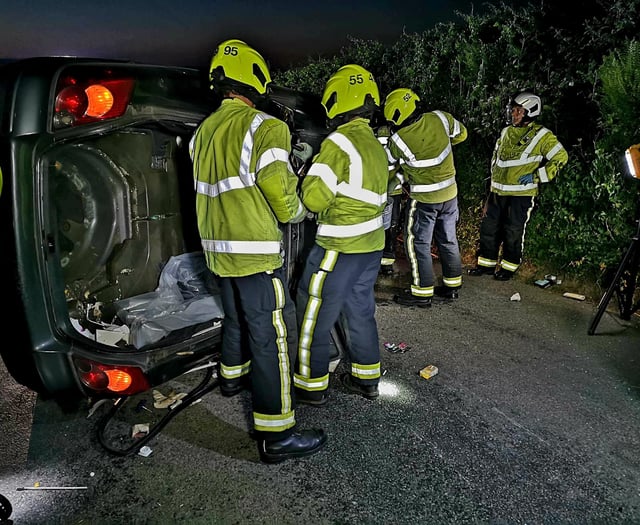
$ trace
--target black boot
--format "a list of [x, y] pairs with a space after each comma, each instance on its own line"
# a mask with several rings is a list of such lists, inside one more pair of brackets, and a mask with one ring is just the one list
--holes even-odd
[[513, 276], [514, 272], [501, 268], [494, 276], [495, 279], [501, 281], [506, 281], [510, 280]]
[[495, 270], [495, 267], [487, 267], [477, 266], [477, 267], [469, 269], [468, 271], [468, 275], [475, 276], [489, 275], [494, 274]]
[[295, 387], [295, 395], [297, 403], [301, 404], [305, 404], [318, 407], [326, 404], [328, 399], [326, 390], [320, 391], [308, 391]]
[[459, 291], [460, 287], [438, 286], [434, 286], [434, 294], [439, 297], [443, 299], [452, 300], [458, 299], [459, 295]]
[[398, 304], [405, 306], [415, 306], [423, 308], [430, 307], [432, 306], [432, 297], [420, 297], [413, 295], [408, 291], [404, 291], [402, 294], [394, 295], [394, 301]]
[[323, 430], [319, 429], [311, 429], [309, 430], [302, 430], [278, 441], [270, 441], [262, 440], [258, 441], [258, 448], [261, 460], [266, 463], [278, 463], [288, 459], [307, 456], [311, 455], [319, 451], [323, 447], [327, 440], [327, 436]]
[[357, 394], [361, 395], [368, 399], [374, 399], [378, 397], [379, 393], [377, 384], [362, 384], [349, 373], [348, 372], [341, 375], [341, 381], [344, 386], [350, 391]]

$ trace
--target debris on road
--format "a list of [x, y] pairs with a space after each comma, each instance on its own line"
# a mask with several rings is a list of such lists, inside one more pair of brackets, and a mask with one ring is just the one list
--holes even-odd
[[142, 446], [137, 454], [143, 457], [149, 457], [152, 453], [153, 452], [151, 448], [147, 446]]
[[519, 293], [517, 292], [510, 297], [510, 301], [515, 301], [517, 302], [521, 301], [521, 297]]
[[425, 379], [429, 379], [434, 376], [438, 373], [438, 368], [433, 365], [429, 365], [419, 371], [419, 376]]
[[135, 424], [132, 428], [132, 438], [137, 439], [144, 437], [149, 434], [149, 425], [147, 424]]
[[390, 352], [393, 353], [404, 353], [412, 347], [406, 344], [408, 343], [402, 342], [397, 344], [395, 343], [387, 342], [385, 343], [384, 344], [384, 348]]
[[565, 292], [564, 294], [563, 292], [563, 297], [569, 298], [580, 301], [583, 301], [587, 298], [583, 295], [569, 292]]
[[185, 393], [180, 393], [170, 392], [168, 396], [166, 396], [157, 390], [153, 390], [154, 407], [158, 409], [168, 408], [171, 407], [172, 409], [174, 404], [179, 404], [178, 402], [182, 400], [187, 394]]
[[38, 486], [31, 487], [17, 487], [16, 490], [19, 491], [45, 490], [86, 490], [89, 488], [86, 486], [56, 486], [52, 487], [46, 486]]

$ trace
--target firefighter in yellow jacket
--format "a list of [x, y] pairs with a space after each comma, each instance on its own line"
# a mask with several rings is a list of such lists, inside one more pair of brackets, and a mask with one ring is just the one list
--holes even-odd
[[[540, 184], [552, 181], [568, 160], [567, 151], [552, 132], [534, 121], [541, 113], [542, 105], [540, 97], [530, 92], [522, 92], [511, 99], [507, 109], [511, 124], [503, 128], [497, 141], [492, 156], [490, 190], [480, 228], [480, 245], [476, 267], [469, 270], [470, 275], [492, 274], [496, 280], [505, 281], [511, 279], [521, 264], [526, 225], [531, 215]], [[500, 247], [502, 252], [499, 266]]]
[[380, 373], [379, 343], [375, 313], [374, 286], [380, 266], [385, 237], [382, 214], [387, 202], [388, 171], [386, 154], [370, 126], [370, 120], [380, 101], [378, 87], [371, 73], [358, 65], [350, 64], [342, 67], [327, 81], [322, 100], [332, 131], [323, 141], [302, 183], [301, 192], [304, 205], [317, 215], [317, 232], [298, 286], [296, 303], [299, 327], [298, 362], [294, 379], [298, 401], [320, 406], [327, 401], [331, 331], [340, 317], [347, 334], [350, 370], [340, 378], [347, 389], [368, 399], [377, 398]]
[[[385, 100], [384, 115], [395, 131], [390, 138], [387, 145], [389, 155], [401, 168], [409, 186], [410, 198], [405, 210], [404, 237], [406, 255], [411, 267], [412, 281], [410, 289], [394, 297], [397, 303], [406, 306], [430, 307], [434, 294], [446, 300], [458, 299], [458, 290], [462, 284], [462, 266], [456, 230], [459, 217], [457, 194], [456, 172], [452, 147], [467, 139], [467, 128], [448, 112], [437, 110], [425, 112], [420, 111], [420, 98], [409, 88], [400, 88], [389, 93]], [[432, 241], [436, 244], [442, 267], [442, 285], [436, 286], [431, 250]]]
[[313, 454], [325, 444], [326, 436], [322, 430], [297, 430], [292, 382], [293, 373], [288, 344], [296, 330], [295, 309], [289, 292], [283, 262], [282, 234], [278, 224], [304, 220], [306, 211], [296, 192], [297, 180], [290, 163], [291, 141], [290, 131], [284, 122], [258, 110], [255, 106], [268, 92], [270, 73], [263, 57], [255, 50], [240, 40], [226, 40], [218, 46], [211, 61], [210, 74], [211, 86], [224, 97], [219, 108], [201, 123], [190, 142], [190, 151], [194, 167], [198, 229], [209, 269], [220, 278], [224, 316], [220, 386], [223, 394], [229, 396], [239, 393], [251, 371], [253, 420], [260, 456], [264, 462], [275, 463], [290, 458]]

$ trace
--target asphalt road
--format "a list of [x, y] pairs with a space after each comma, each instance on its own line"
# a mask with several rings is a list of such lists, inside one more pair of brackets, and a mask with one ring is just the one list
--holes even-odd
[[[67, 410], [51, 401], [36, 400], [3, 375], [2, 436], [3, 457], [0, 492], [12, 502], [14, 524], [303, 524], [467, 524], [640, 524], [640, 318], [622, 322], [614, 309], [604, 316], [594, 336], [586, 333], [595, 305], [564, 298], [554, 289], [544, 290], [523, 282], [498, 282], [488, 277], [466, 277], [459, 300], [427, 309], [402, 308], [389, 300], [399, 280], [379, 280], [377, 318], [382, 342], [406, 343], [410, 348], [404, 354], [380, 350], [384, 375], [376, 402], [346, 393], [333, 376], [328, 405], [321, 408], [299, 406], [296, 417], [302, 427], [323, 427], [330, 437], [325, 449], [312, 457], [271, 465], [262, 465], [248, 431], [249, 393], [224, 399], [216, 389], [180, 413], [149, 442], [151, 456], [119, 456], [107, 451], [97, 438], [96, 425], [108, 407], [103, 405], [89, 418], [86, 403]], [[151, 408], [152, 412], [124, 410], [107, 433], [109, 446], [127, 446], [132, 424], [154, 422], [167, 411]], [[186, 391], [197, 379], [192, 373], [160, 390]], [[429, 380], [420, 378], [417, 371], [432, 363], [440, 372]], [[83, 487], [87, 489], [15, 490], [39, 483], [41, 487]], [[144, 394], [148, 407], [154, 405], [150, 393]], [[518, 291], [522, 301], [509, 300]]]

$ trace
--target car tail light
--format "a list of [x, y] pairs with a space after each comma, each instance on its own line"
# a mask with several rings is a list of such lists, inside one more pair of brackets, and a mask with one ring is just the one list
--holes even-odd
[[80, 380], [87, 388], [98, 393], [124, 395], [131, 395], [148, 390], [150, 386], [148, 381], [140, 368], [131, 366], [107, 365], [84, 359], [76, 359], [75, 364]]
[[130, 102], [135, 82], [132, 78], [105, 78], [99, 79], [93, 78], [83, 80], [77, 77], [67, 76], [60, 80], [56, 89], [54, 119], [54, 128], [58, 129], [96, 122], [119, 117], [125, 113]]

